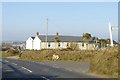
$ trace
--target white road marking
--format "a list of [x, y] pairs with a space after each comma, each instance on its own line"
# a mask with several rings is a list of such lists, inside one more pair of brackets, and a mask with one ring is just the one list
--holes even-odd
[[40, 76], [43, 78], [47, 80], [51, 80], [43, 76]]
[[31, 73], [32, 71], [24, 67], [21, 67]]
[[10, 70], [10, 72], [15, 70], [11, 69], [6, 69], [5, 71], [9, 72]]
[[10, 64], [17, 65], [16, 63], [12, 63]]
[[44, 64], [46, 63], [40, 62], [34, 62], [40, 64]]
[[40, 62], [32, 61], [32, 62], [40, 64], [44, 64], [46, 63]]

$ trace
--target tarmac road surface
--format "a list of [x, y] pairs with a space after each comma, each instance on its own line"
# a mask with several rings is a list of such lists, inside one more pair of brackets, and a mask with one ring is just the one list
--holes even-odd
[[11, 59], [3, 58], [2, 61], [0, 61], [2, 64], [2, 79], [11, 78], [24, 78], [28, 79], [27, 78], [32, 80], [32, 78], [38, 78], [44, 80], [50, 80], [58, 78], [95, 78], [97, 77], [93, 76], [83, 73], [79, 73], [72, 71], [67, 70], [62, 68], [49, 66], [48, 63], [46, 66], [46, 63], [29, 61], [19, 60]]

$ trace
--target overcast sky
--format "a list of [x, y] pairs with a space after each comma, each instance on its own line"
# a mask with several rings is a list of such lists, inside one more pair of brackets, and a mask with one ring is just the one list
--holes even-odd
[[[59, 35], [65, 35], [80, 36], [84, 33], [89, 33], [93, 36], [96, 36], [100, 38], [109, 38], [109, 31], [108, 24], [110, 20], [112, 26], [118, 26], [118, 3], [116, 2], [73, 2], [46, 2], [22, 2], [6, 2], [2, 4], [2, 22], [3, 30], [2, 28], [3, 40], [6, 41], [26, 41], [26, 39], [30, 36], [35, 36], [37, 31], [38, 32], [41, 34], [45, 34], [46, 32], [46, 26], [45, 28], [46, 22], [46, 17], [48, 17], [48, 31], [49, 35], [53, 35], [57, 33], [58, 31]], [[113, 39], [117, 40], [118, 38], [117, 33], [119, 32], [113, 32]]]

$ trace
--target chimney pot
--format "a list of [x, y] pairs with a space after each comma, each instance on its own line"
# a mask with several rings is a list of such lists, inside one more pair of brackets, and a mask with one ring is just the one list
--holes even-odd
[[39, 32], [37, 32], [36, 35], [39, 36]]
[[56, 35], [58, 36], [59, 34], [57, 31]]

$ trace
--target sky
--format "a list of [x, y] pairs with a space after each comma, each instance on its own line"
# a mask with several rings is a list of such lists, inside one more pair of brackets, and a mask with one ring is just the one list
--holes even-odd
[[[2, 5], [2, 37], [3, 41], [25, 41], [31, 36], [36, 36], [36, 32], [39, 32], [40, 35], [45, 35], [46, 33], [46, 17], [48, 17], [48, 34], [51, 35], [55, 35], [57, 31], [58, 32], [60, 36], [61, 35], [82, 36], [83, 33], [89, 33], [93, 36], [96, 36], [100, 38], [109, 38], [109, 30], [108, 23], [111, 22], [111, 25], [114, 26], [118, 26], [118, 3], [116, 2], [3, 2]], [[116, 40], [118, 39], [118, 32], [116, 31], [114, 32], [113, 33], [113, 39]]]

